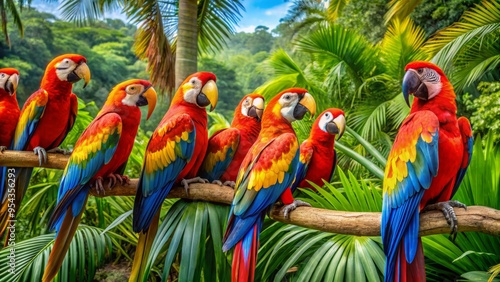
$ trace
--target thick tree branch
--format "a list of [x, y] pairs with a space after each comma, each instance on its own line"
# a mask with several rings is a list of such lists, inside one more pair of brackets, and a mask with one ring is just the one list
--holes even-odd
[[[300, 207], [291, 213], [289, 219], [284, 218], [279, 207], [275, 206], [270, 213], [271, 218], [278, 221], [327, 232], [360, 236], [380, 236], [380, 229], [381, 213], [373, 212], [347, 212], [305, 207]], [[500, 236], [500, 211], [488, 207], [472, 206], [465, 210], [459, 208], [455, 210], [459, 224], [458, 228], [459, 232], [480, 232], [491, 235]], [[173, 198], [180, 198], [196, 200], [202, 200], [226, 204], [230, 204], [233, 197], [234, 191], [229, 187], [212, 184], [191, 184], [188, 196], [183, 187], [174, 187], [168, 197]], [[420, 226], [420, 236], [450, 233], [449, 227], [441, 212], [435, 211], [421, 213]], [[26, 166], [38, 166], [38, 157], [30, 152], [20, 152], [6, 151], [0, 154], [0, 166], [13, 166], [17, 167]], [[132, 179], [128, 185], [119, 185], [110, 190], [106, 190], [105, 195], [98, 195], [95, 190], [91, 190], [91, 194], [98, 197], [111, 196], [135, 196], [138, 179]], [[48, 161], [43, 167], [51, 168], [64, 169], [68, 157], [60, 154], [49, 154]]]

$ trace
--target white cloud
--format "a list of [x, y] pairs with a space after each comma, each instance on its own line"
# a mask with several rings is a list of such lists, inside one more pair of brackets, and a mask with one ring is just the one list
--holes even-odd
[[248, 25], [250, 26], [236, 27], [236, 31], [239, 32], [253, 33], [255, 30], [256, 26], [254, 25]]

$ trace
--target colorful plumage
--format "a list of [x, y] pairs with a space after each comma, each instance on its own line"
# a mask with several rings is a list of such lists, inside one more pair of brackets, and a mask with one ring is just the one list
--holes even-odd
[[346, 122], [344, 112], [336, 108], [331, 108], [324, 111], [316, 120], [311, 129], [310, 136], [301, 144], [300, 149], [299, 165], [298, 166], [295, 180], [291, 186], [291, 191], [294, 192], [297, 187], [315, 189], [312, 185], [307, 182], [307, 180], [312, 182], [320, 187], [324, 185], [323, 179], [329, 182], [334, 172], [337, 161], [336, 151], [334, 149], [335, 139], [336, 135], [340, 139], [345, 129]]
[[[56, 57], [47, 66], [39, 89], [28, 98], [21, 111], [19, 120], [15, 130], [14, 139], [11, 149], [22, 151], [32, 151], [39, 156], [40, 165], [47, 159], [46, 151], [56, 149], [62, 142], [73, 125], [77, 114], [78, 106], [76, 95], [72, 93], [72, 85], [81, 79], [85, 81], [84, 88], [90, 79], [90, 71], [83, 56], [74, 54], [67, 54]], [[15, 198], [14, 205], [17, 213], [29, 183], [33, 168], [15, 168]], [[5, 222], [0, 222], [0, 226], [5, 226]]]
[[189, 183], [206, 181], [196, 176], [206, 152], [208, 144], [207, 113], [205, 107], [211, 104], [211, 111], [215, 108], [218, 98], [215, 74], [208, 72], [198, 72], [185, 79], [174, 96], [169, 109], [152, 135], [146, 150], [143, 167], [138, 186], [133, 212], [133, 231], [139, 233], [139, 238], [129, 281], [141, 280], [145, 274], [145, 263], [158, 228], [159, 216], [162, 204], [174, 184], [183, 184], [187, 192]]
[[52, 281], [60, 268], [77, 228], [84, 210], [91, 187], [95, 186], [98, 192], [104, 192], [102, 182], [104, 178], [110, 178], [110, 189], [118, 181], [122, 182], [127, 180], [120, 170], [126, 163], [133, 147], [141, 118], [140, 106], [149, 105], [148, 119], [156, 104], [156, 92], [148, 81], [136, 79], [132, 79], [116, 85], [110, 93], [102, 109], [82, 134], [76, 143], [64, 172], [59, 188], [57, 205], [49, 221], [49, 228], [56, 231], [56, 239], [50, 255], [43, 277], [44, 282]]
[[258, 239], [266, 211], [278, 200], [280, 196], [293, 181], [299, 158], [299, 146], [297, 138], [291, 124], [294, 120], [301, 120], [308, 111], [314, 116], [316, 106], [313, 98], [305, 89], [294, 88], [283, 91], [273, 98], [266, 107], [263, 114], [261, 131], [255, 143], [250, 149], [244, 159], [239, 170], [236, 182], [235, 193], [223, 242], [223, 252], [234, 248], [232, 268], [232, 281], [253, 281], [257, 257]]
[[406, 73], [403, 80], [403, 94], [408, 103], [408, 94], [414, 94], [414, 99], [410, 114], [404, 121], [397, 135], [387, 161], [383, 186], [383, 201], [381, 230], [386, 258], [385, 281], [425, 281], [425, 269], [422, 243], [419, 235], [419, 212], [424, 209], [441, 209], [451, 227], [453, 236], [457, 232], [457, 220], [452, 207], [466, 207], [457, 201], [449, 201], [459, 187], [471, 158], [473, 143], [471, 125], [465, 117], [456, 118], [457, 110], [454, 89], [441, 69], [432, 63], [419, 61], [408, 64], [405, 69]]
[[[19, 80], [19, 73], [16, 69], [8, 68], [0, 69], [0, 153], [10, 147], [13, 139], [14, 133], [20, 114], [20, 109], [16, 97], [16, 91]], [[2, 238], [3, 233], [5, 230], [9, 221], [8, 204], [9, 200], [7, 191], [10, 190], [9, 186], [15, 183], [9, 181], [7, 177], [8, 171], [6, 167], [0, 167], [0, 225], [0, 238]], [[15, 199], [11, 199], [12, 202]]]
[[226, 185], [233, 187], [237, 176], [238, 170], [245, 156], [258, 137], [261, 127], [260, 122], [264, 108], [264, 96], [257, 94], [247, 94], [240, 102], [235, 110], [234, 117], [230, 127], [214, 133], [208, 142], [208, 148], [203, 163], [200, 168], [199, 176], [213, 182]]

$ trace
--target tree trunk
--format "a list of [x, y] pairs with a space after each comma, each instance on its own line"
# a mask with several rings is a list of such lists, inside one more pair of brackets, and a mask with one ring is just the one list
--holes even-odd
[[175, 71], [175, 89], [177, 89], [187, 76], [197, 71], [197, 62], [198, 44], [197, 40], [198, 36], [197, 13], [197, 0], [179, 0], [178, 21], [178, 28], [176, 52]]

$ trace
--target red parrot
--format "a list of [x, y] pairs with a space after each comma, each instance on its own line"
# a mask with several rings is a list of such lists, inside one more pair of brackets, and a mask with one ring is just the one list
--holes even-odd
[[20, 109], [16, 97], [16, 91], [19, 80], [19, 73], [16, 69], [10, 68], [0, 69], [0, 153], [7, 149], [11, 145], [14, 133], [20, 113]]
[[261, 128], [260, 120], [264, 109], [264, 97], [259, 94], [247, 94], [240, 102], [236, 108], [233, 120], [230, 128], [224, 129], [214, 133], [208, 142], [208, 148], [202, 165], [199, 172], [199, 176], [215, 183], [222, 184], [229, 186], [234, 187], [239, 167], [248, 151], [257, 138]]
[[81, 135], [76, 143], [64, 172], [59, 188], [57, 205], [49, 221], [49, 228], [56, 231], [56, 239], [49, 258], [42, 280], [46, 282], [52, 281], [62, 264], [83, 213], [91, 187], [95, 186], [98, 192], [105, 192], [102, 184], [103, 178], [110, 178], [110, 188], [114, 186], [118, 181], [122, 183], [128, 181], [128, 177], [122, 175], [122, 170], [125, 166], [134, 144], [141, 118], [140, 106], [148, 105], [148, 119], [156, 105], [156, 93], [149, 82], [145, 80], [133, 79], [121, 83], [115, 86], [110, 93], [102, 109]]
[[[16, 126], [20, 115], [20, 111], [16, 97], [16, 91], [19, 79], [19, 73], [16, 69], [10, 68], [0, 69], [0, 153], [2, 152], [11, 146]], [[0, 167], [0, 225], [0, 239], [9, 221], [8, 204], [9, 201], [7, 192], [10, 184], [7, 178], [8, 172], [6, 167]]]
[[174, 184], [182, 184], [188, 192], [189, 183], [200, 182], [205, 183], [204, 179], [196, 176], [201, 165], [208, 146], [208, 131], [207, 127], [208, 119], [205, 107], [211, 104], [211, 111], [215, 108], [218, 98], [218, 92], [216, 84], [216, 76], [209, 72], [199, 72], [191, 75], [184, 80], [174, 96], [169, 109], [152, 135], [145, 152], [144, 163], [139, 182], [133, 210], [133, 230], [139, 234], [131, 275], [129, 281], [143, 280], [147, 258], [158, 228], [159, 217], [162, 204]]
[[[72, 93], [72, 84], [83, 78], [85, 82], [84, 88], [90, 80], [90, 71], [83, 56], [75, 54], [66, 54], [55, 58], [48, 65], [41, 81], [40, 88], [27, 99], [21, 111], [19, 120], [15, 131], [12, 149], [22, 151], [32, 151], [39, 156], [40, 165], [47, 159], [46, 150], [57, 149], [73, 126], [77, 113], [78, 105], [76, 95]], [[33, 168], [15, 168], [15, 195], [14, 208], [16, 212], [19, 208], [30, 180]], [[1, 226], [7, 226], [2, 218]], [[3, 206], [0, 210], [4, 210]]]
[[451, 227], [453, 237], [457, 233], [457, 220], [453, 207], [467, 208], [457, 201], [450, 201], [460, 185], [472, 156], [473, 140], [470, 122], [464, 117], [457, 118], [456, 98], [453, 87], [441, 69], [433, 63], [418, 61], [407, 64], [405, 69], [406, 73], [403, 79], [403, 94], [408, 104], [408, 94], [414, 94], [414, 99], [409, 116], [403, 121], [388, 158], [383, 185], [383, 201], [381, 231], [386, 258], [385, 281], [425, 281], [426, 277], [422, 244], [419, 234], [419, 214], [421, 210], [441, 209]]
[[319, 186], [323, 186], [323, 180], [330, 181], [333, 175], [337, 161], [336, 151], [334, 149], [335, 138], [337, 134], [339, 140], [345, 129], [346, 121], [342, 110], [335, 108], [331, 108], [324, 111], [316, 120], [311, 129], [310, 136], [300, 145], [300, 152], [299, 163], [295, 179], [291, 187], [291, 192], [294, 192], [297, 187], [315, 189], [305, 180], [309, 180]]
[[305, 89], [294, 88], [283, 91], [273, 98], [266, 107], [263, 114], [261, 131], [255, 143], [249, 150], [242, 163], [237, 176], [235, 191], [228, 222], [223, 240], [223, 252], [234, 248], [232, 267], [232, 281], [253, 281], [257, 257], [258, 241], [259, 235], [266, 212], [279, 198], [286, 188], [290, 186], [294, 178], [299, 160], [299, 143], [291, 124], [294, 120], [301, 120], [308, 111], [314, 116], [316, 106], [313, 98]]

